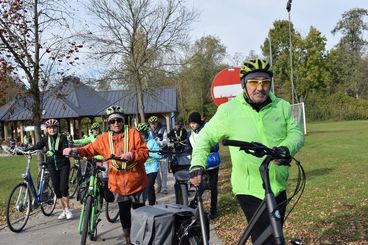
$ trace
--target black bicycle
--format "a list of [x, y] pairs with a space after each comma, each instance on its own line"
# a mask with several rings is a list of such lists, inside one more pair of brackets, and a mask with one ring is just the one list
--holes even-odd
[[158, 151], [149, 151], [152, 152], [156, 152], [168, 158], [168, 172], [172, 172], [175, 180], [174, 187], [175, 192], [176, 204], [180, 204], [188, 206], [189, 202], [188, 188], [189, 184], [189, 172], [191, 157], [191, 151], [190, 147], [183, 142], [173, 142], [164, 148]]
[[[270, 224], [254, 243], [254, 245], [263, 244], [269, 237], [273, 236], [277, 245], [281, 245], [285, 244], [285, 241], [282, 228], [280, 213], [273, 192], [272, 193], [269, 177], [269, 169], [271, 162], [276, 159], [284, 159], [278, 164], [290, 166], [291, 159], [294, 160], [298, 168], [298, 181], [292, 197], [288, 198], [287, 203], [299, 193], [299, 195], [296, 201], [286, 217], [285, 220], [299, 200], [304, 190], [305, 184], [305, 175], [304, 170], [299, 161], [276, 148], [270, 148], [260, 143], [254, 142], [248, 142], [232, 140], [223, 140], [222, 143], [225, 146], [234, 146], [239, 148], [247, 153], [255, 156], [259, 158], [265, 157], [259, 168], [265, 191], [265, 197], [256, 211], [242, 235], [238, 243], [239, 244], [245, 244], [249, 238], [255, 225], [258, 221], [262, 213], [266, 211], [269, 215], [270, 220]], [[289, 241], [293, 244], [301, 244], [300, 239], [293, 239]]]
[[92, 170], [91, 162], [87, 160], [75, 159], [74, 165], [70, 168], [69, 181], [69, 197], [72, 198], [77, 194], [77, 198], [78, 202], [81, 198], [80, 196], [81, 192], [80, 189], [86, 188], [86, 183], [88, 180]]
[[166, 244], [189, 245], [208, 245], [210, 237], [209, 232], [209, 221], [208, 214], [204, 211], [202, 197], [203, 191], [196, 187], [195, 192], [195, 196], [191, 202], [195, 203], [195, 206], [188, 206], [180, 204], [161, 204], [150, 206], [146, 206], [133, 210], [132, 217], [131, 240], [132, 244]]

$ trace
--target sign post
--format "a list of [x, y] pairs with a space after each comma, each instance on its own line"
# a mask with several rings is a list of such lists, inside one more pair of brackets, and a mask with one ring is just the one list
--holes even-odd
[[227, 68], [218, 73], [215, 77], [212, 82], [211, 89], [211, 95], [214, 103], [218, 106], [232, 99], [239, 94], [242, 90], [240, 80], [240, 68], [238, 67], [233, 67], [231, 68]]

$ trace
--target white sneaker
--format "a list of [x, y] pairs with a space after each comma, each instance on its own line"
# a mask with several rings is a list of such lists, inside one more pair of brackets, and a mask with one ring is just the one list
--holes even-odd
[[72, 219], [73, 217], [73, 216], [72, 212], [68, 209], [69, 210], [65, 210], [66, 218], [68, 220]]
[[58, 220], [61, 220], [66, 218], [67, 216], [65, 210], [63, 210], [61, 214], [58, 216]]

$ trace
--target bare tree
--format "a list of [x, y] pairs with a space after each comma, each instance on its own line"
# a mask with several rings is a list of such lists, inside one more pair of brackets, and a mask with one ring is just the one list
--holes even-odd
[[[40, 128], [42, 117], [42, 92], [48, 84], [51, 73], [56, 65], [61, 64], [73, 65], [78, 58], [74, 55], [82, 46], [74, 42], [70, 42], [66, 37], [69, 27], [67, 23], [68, 18], [66, 2], [62, 0], [16, 0], [10, 1], [4, 0], [0, 0], [0, 7], [1, 11], [0, 22], [0, 57], [4, 58], [11, 67], [11, 70], [27, 83], [29, 87], [28, 92], [32, 99], [32, 103], [33, 121], [36, 129], [35, 134], [37, 142], [40, 138]], [[62, 70], [58, 73], [62, 76]]]
[[145, 121], [143, 99], [143, 91], [149, 87], [154, 87], [157, 82], [157, 74], [162, 74], [173, 71], [180, 62], [177, 62], [177, 56], [181, 47], [187, 42], [190, 24], [194, 21], [197, 16], [195, 12], [186, 8], [183, 4], [181, 0], [164, 0], [160, 1], [146, 0], [90, 0], [89, 7], [90, 11], [99, 21], [95, 31], [90, 30], [83, 38], [93, 43], [95, 55], [100, 59], [104, 59], [110, 63], [110, 74], [114, 74], [110, 79], [116, 79], [135, 91], [137, 98], [137, 106], [141, 122]]

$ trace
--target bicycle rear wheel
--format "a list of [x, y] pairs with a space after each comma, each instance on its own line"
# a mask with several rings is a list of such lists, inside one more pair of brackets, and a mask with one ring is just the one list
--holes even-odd
[[77, 192], [79, 183], [78, 178], [78, 166], [74, 165], [70, 170], [69, 179], [69, 198], [73, 198], [76, 193]]
[[88, 195], [85, 201], [85, 209], [84, 214], [82, 231], [81, 236], [81, 245], [85, 245], [86, 244], [87, 236], [89, 231], [89, 227], [91, 215], [92, 209], [92, 197]]
[[112, 223], [116, 222], [119, 216], [119, 210], [118, 203], [116, 202], [106, 202], [105, 212], [107, 220]]
[[12, 232], [20, 232], [25, 226], [28, 220], [31, 210], [31, 197], [26, 183], [20, 183], [14, 187], [10, 194], [7, 204], [6, 211], [6, 218], [7, 224]]
[[45, 182], [43, 192], [41, 197], [42, 201], [41, 209], [42, 213], [46, 216], [50, 216], [53, 212], [55, 208], [57, 202], [57, 198], [52, 187], [50, 183], [50, 180], [45, 180]]

